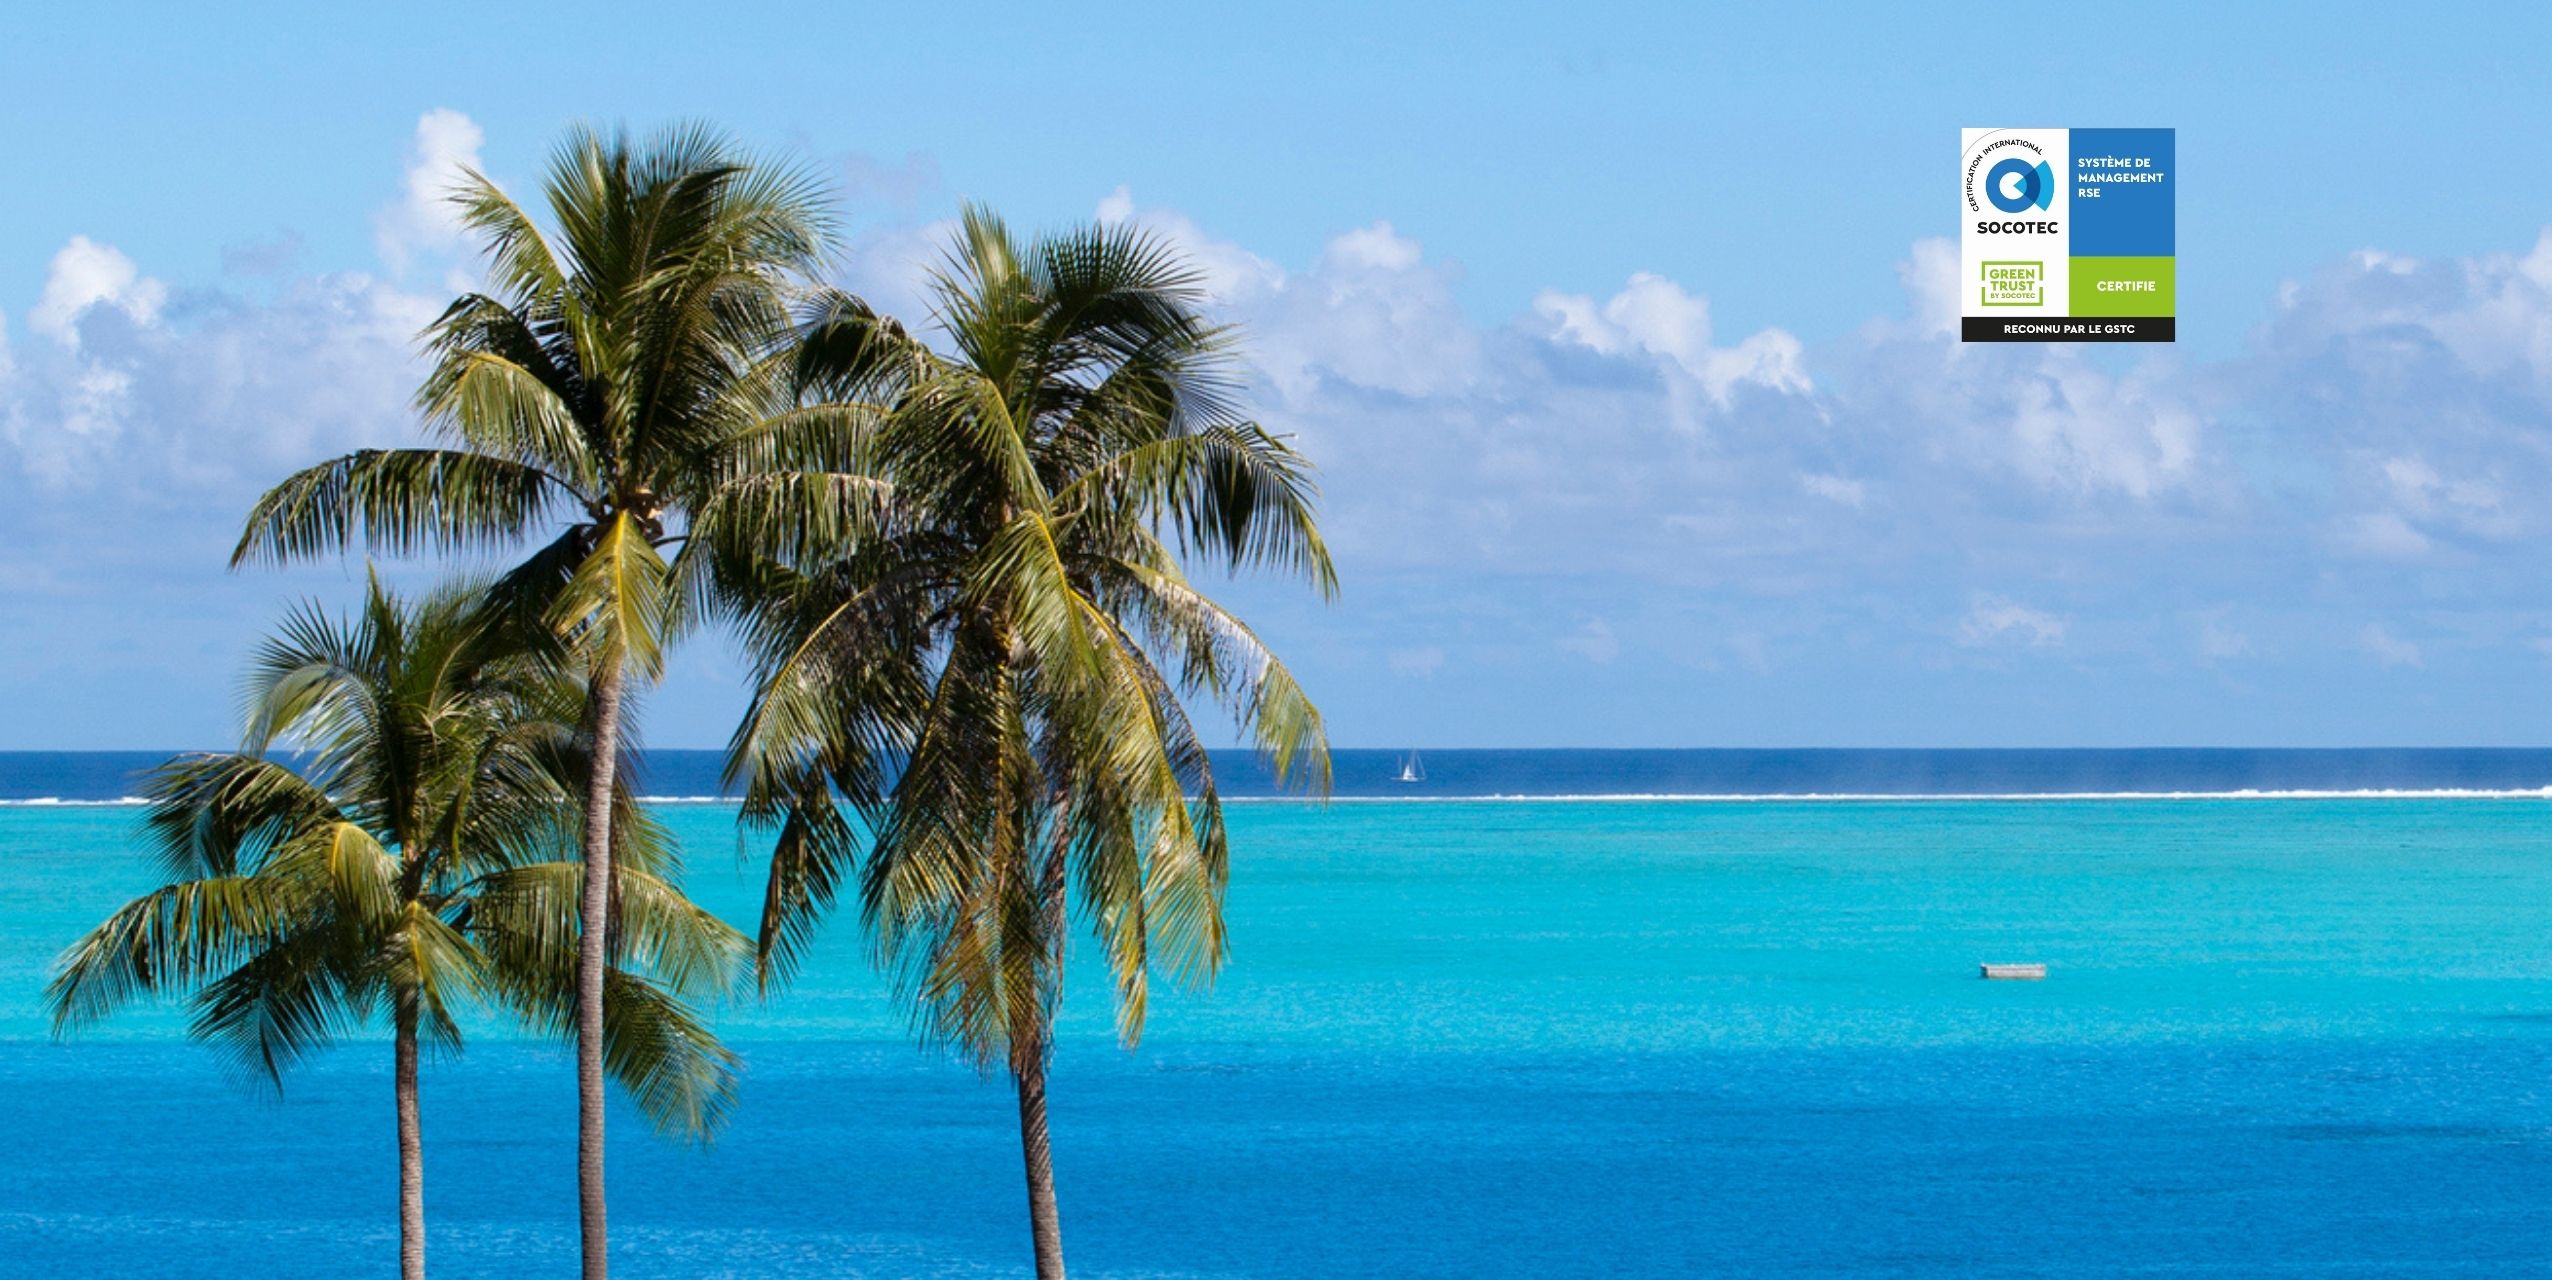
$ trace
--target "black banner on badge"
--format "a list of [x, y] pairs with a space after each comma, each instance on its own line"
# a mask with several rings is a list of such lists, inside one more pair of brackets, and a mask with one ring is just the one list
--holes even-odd
[[1971, 317], [1962, 317], [1962, 340], [1969, 342], [2021, 341], [2168, 342], [2175, 341], [2175, 317], [2112, 317], [2090, 318], [2045, 317]]

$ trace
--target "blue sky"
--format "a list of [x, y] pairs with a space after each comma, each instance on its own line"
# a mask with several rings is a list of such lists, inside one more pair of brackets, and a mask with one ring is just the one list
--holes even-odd
[[[413, 330], [471, 267], [428, 195], [458, 161], [521, 187], [566, 122], [706, 118], [835, 180], [849, 221], [842, 281], [908, 311], [934, 236], [963, 197], [1032, 225], [1131, 217], [1185, 244], [1255, 343], [1259, 408], [1322, 461], [1347, 594], [1325, 609], [1274, 583], [1232, 584], [1355, 745], [1924, 745], [2537, 743], [2552, 666], [2552, 502], [2552, 132], [2538, 128], [2540, 11], [2319, 8], [2311, 20], [2239, 6], [1983, 7], [1966, 17], [1885, 7], [1139, 6], [1036, 8], [618, 5], [444, 21], [337, 6], [15, 8], [0, 20], [16, 197], [0, 205], [0, 747], [154, 747], [227, 741], [232, 673], [283, 600], [349, 590], [349, 569], [230, 576], [220, 560], [247, 500], [284, 469], [351, 446], [406, 440]], [[1949, 335], [1956, 130], [2010, 124], [2177, 127], [2181, 343], [2142, 351], [1961, 347]], [[735, 662], [713, 636], [691, 645], [649, 713], [658, 742], [713, 744], [736, 707]]]

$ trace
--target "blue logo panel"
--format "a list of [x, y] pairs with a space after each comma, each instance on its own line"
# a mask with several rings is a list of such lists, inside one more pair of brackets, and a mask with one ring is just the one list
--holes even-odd
[[2058, 179], [2072, 183], [2070, 253], [2078, 257], [2166, 257], [2175, 255], [2174, 195], [2175, 171], [2175, 129], [2072, 129], [2069, 135], [2073, 172]]

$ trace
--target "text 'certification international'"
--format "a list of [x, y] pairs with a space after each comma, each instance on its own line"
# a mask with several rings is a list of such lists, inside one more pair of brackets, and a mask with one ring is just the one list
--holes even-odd
[[2174, 129], [1963, 129], [1961, 134], [1961, 333], [1965, 341], [2172, 341], [2175, 335]]

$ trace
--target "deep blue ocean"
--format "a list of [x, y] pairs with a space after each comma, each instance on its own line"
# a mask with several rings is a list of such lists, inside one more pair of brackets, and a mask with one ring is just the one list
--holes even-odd
[[[1425, 752], [1426, 783], [1394, 784], [1395, 752], [1345, 753], [1334, 804], [1268, 800], [1235, 805], [1231, 964], [1215, 989], [1157, 999], [1139, 1052], [1114, 1045], [1104, 984], [1076, 973], [1053, 1088], [1064, 1236], [1077, 1276], [2552, 1276], [2552, 752]], [[65, 1044], [46, 1037], [39, 992], [55, 952], [151, 879], [132, 837], [137, 809], [113, 804], [145, 757], [0, 756], [0, 1276], [335, 1276], [394, 1274], [388, 1045], [353, 1040], [264, 1099], [181, 1038], [182, 1014], [144, 1012]], [[663, 1142], [624, 1114], [612, 1134], [615, 1267], [621, 1277], [1017, 1276], [1028, 1262], [1014, 1113], [1006, 1088], [914, 1047], [847, 921], [794, 990], [717, 1018], [750, 1067], [736, 1122], [706, 1150]], [[573, 1274], [573, 1090], [562, 1053], [490, 1032], [426, 1073], [424, 1111], [432, 1270], [447, 1277]], [[693, 891], [740, 922], [752, 911], [760, 850], [720, 802], [664, 805], [689, 852]], [[668, 753], [651, 760], [645, 789], [666, 797], [715, 794], [714, 757]], [[2044, 983], [1980, 982], [1981, 961], [2045, 961]], [[1229, 759], [1235, 793], [1267, 791]]]

